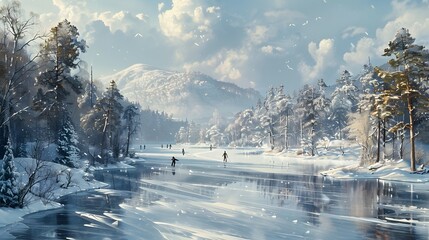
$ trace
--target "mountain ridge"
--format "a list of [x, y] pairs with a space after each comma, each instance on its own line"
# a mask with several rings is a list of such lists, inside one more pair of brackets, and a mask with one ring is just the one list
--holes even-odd
[[228, 117], [244, 109], [255, 105], [257, 101], [261, 96], [259, 92], [253, 89], [244, 89], [232, 83], [219, 81], [205, 74], [198, 72], [183, 72], [167, 70], [144, 64], [135, 64], [109, 76], [102, 77], [100, 80], [105, 84], [114, 79], [117, 84], [118, 88], [125, 97], [134, 102], [138, 102], [143, 108], [149, 108], [155, 110], [163, 111], [178, 118], [193, 120], [197, 122], [204, 122], [211, 118], [214, 112], [217, 111], [222, 115]]

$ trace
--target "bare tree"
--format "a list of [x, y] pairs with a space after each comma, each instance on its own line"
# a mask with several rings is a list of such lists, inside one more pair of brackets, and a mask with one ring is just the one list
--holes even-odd
[[[37, 33], [29, 36], [31, 30], [36, 24], [35, 15], [31, 15], [29, 18], [25, 19], [19, 1], [15, 0], [0, 7], [0, 17], [4, 27], [3, 32], [3, 37], [0, 41], [0, 53], [5, 65], [3, 78], [0, 85], [0, 146], [5, 145], [10, 134], [10, 119], [29, 107], [25, 105], [20, 109], [12, 110], [11, 106], [15, 106], [23, 98], [22, 93], [18, 93], [19, 88], [22, 88], [25, 80], [31, 79], [28, 75], [36, 70], [35, 60], [38, 56], [38, 54], [31, 56], [27, 54], [26, 49], [29, 45], [43, 37]], [[3, 149], [0, 147], [0, 155], [3, 155]]]
[[25, 164], [21, 163], [24, 170], [28, 179], [26, 183], [22, 185], [19, 191], [19, 196], [18, 201], [20, 208], [24, 207], [27, 203], [27, 198], [30, 192], [36, 196], [44, 198], [49, 198], [52, 194], [56, 187], [54, 178], [58, 175], [48, 164], [48, 163], [42, 160], [42, 155], [44, 148], [39, 140], [37, 141], [32, 150], [31, 157], [33, 158], [33, 162], [30, 164]]

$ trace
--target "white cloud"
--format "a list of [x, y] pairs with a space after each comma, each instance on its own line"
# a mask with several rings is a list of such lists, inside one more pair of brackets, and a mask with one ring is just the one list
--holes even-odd
[[228, 78], [232, 80], [237, 80], [241, 78], [241, 71], [240, 73], [239, 68], [248, 58], [248, 56], [242, 51], [237, 51], [231, 50], [226, 52], [225, 57], [221, 63], [216, 67], [215, 72], [216, 73], [221, 75], [223, 80], [224, 79]]
[[212, 72], [220, 79], [226, 81], [237, 81], [241, 80], [242, 74], [240, 70], [248, 59], [247, 53], [243, 50], [225, 50], [220, 52], [208, 59], [204, 61], [185, 64], [184, 68], [188, 71], [199, 71]]
[[[429, 29], [429, 20], [428, 9], [421, 6], [414, 5], [412, 1], [393, 1], [392, 3], [393, 11], [391, 15], [391, 20], [386, 22], [386, 24], [382, 27], [377, 29], [374, 38], [363, 38], [358, 41], [355, 47], [351, 49], [351, 51], [344, 53], [343, 58], [346, 64], [345, 68], [355, 71], [361, 68], [363, 64], [367, 63], [369, 56], [372, 59], [378, 59], [382, 62], [388, 61], [382, 57], [384, 50], [388, 45], [388, 42], [392, 40], [399, 29], [404, 27], [409, 29], [411, 35], [416, 39], [416, 43], [426, 46], [429, 44], [429, 32], [426, 30]], [[408, 11], [404, 11], [405, 8]]]
[[[140, 14], [138, 16], [134, 16], [130, 13], [126, 11], [113, 12], [107, 11], [108, 12], [103, 12], [96, 15], [96, 20], [101, 20], [107, 26], [108, 26], [111, 32], [121, 31], [124, 32], [128, 32], [132, 29], [134, 29], [141, 25], [145, 20], [144, 19], [144, 15]], [[143, 16], [143, 19], [139, 18]]]
[[262, 53], [269, 55], [282, 52], [284, 51], [284, 49], [280, 47], [276, 47], [271, 45], [264, 45], [266, 46], [262, 46], [260, 50], [261, 50]]
[[272, 34], [272, 33], [269, 32], [269, 28], [265, 26], [261, 25], [256, 25], [256, 26], [252, 28], [247, 30], [247, 33], [249, 37], [250, 42], [253, 44], [257, 45], [262, 43], [268, 40]]
[[160, 13], [158, 16], [160, 27], [165, 36], [182, 40], [187, 41], [202, 35], [211, 38], [213, 25], [216, 21], [218, 12], [220, 8], [218, 7], [210, 7], [206, 8], [195, 1], [187, 0], [173, 0], [172, 8]]
[[[409, 1], [393, 1], [392, 5], [394, 9], [394, 17], [391, 21], [387, 22], [383, 28], [377, 29], [376, 34], [377, 38], [377, 42], [383, 46], [379, 46], [378, 50], [382, 53], [382, 49], [386, 48], [389, 41], [392, 40], [396, 32], [401, 28], [408, 28], [412, 37], [416, 38], [417, 43], [425, 45], [429, 44], [429, 32], [426, 30], [429, 29], [429, 6], [425, 7], [413, 5], [413, 3]], [[408, 11], [404, 11], [405, 8]]]
[[87, 9], [87, 3], [86, 1], [76, 0], [53, 0], [52, 2], [59, 10], [58, 16], [62, 18], [68, 19], [71, 23], [77, 23], [83, 21], [88, 20], [88, 16], [83, 9]]
[[[346, 52], [343, 57], [343, 59], [346, 63], [348, 66], [352, 66], [361, 67], [364, 63], [368, 62], [368, 57], [372, 58], [376, 57], [375, 43], [373, 39], [371, 38], [363, 38], [358, 41], [357, 45], [353, 48], [351, 52]], [[356, 69], [351, 69], [354, 70]]]
[[303, 80], [307, 81], [311, 81], [322, 77], [324, 71], [329, 67], [335, 66], [334, 49], [334, 39], [322, 39], [318, 45], [314, 42], [309, 43], [308, 47], [308, 51], [315, 63], [312, 67], [304, 62], [301, 62], [299, 66], [299, 70]]
[[361, 27], [356, 27], [352, 26], [354, 27], [349, 27], [344, 30], [343, 33], [342, 38], [354, 37], [354, 36], [366, 34], [367, 32], [367, 30], [365, 28]]

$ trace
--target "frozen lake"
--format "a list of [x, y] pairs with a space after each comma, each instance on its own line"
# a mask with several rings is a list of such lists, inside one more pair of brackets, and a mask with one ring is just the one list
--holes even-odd
[[[429, 192], [426, 184], [395, 183], [372, 180], [335, 181], [317, 175], [318, 171], [331, 165], [314, 161], [301, 164], [262, 156], [258, 150], [228, 150], [231, 159], [225, 167], [220, 160], [223, 149], [208, 151], [190, 147], [184, 157], [179, 153], [181, 149], [158, 149], [154, 152], [142, 154], [146, 161], [136, 163], [136, 169], [103, 171], [97, 173], [97, 178], [110, 184], [112, 189], [103, 189], [71, 195], [63, 198], [64, 208], [28, 215], [23, 222], [10, 229], [10, 233], [18, 239], [429, 239]], [[170, 167], [170, 159], [173, 154], [179, 159], [175, 168]]]

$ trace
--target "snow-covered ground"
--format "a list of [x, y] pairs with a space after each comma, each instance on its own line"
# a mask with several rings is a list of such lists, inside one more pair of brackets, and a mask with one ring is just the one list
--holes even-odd
[[[0, 208], [0, 234], [3, 234], [7, 227], [5, 228], [7, 225], [21, 221], [23, 216], [29, 214], [36, 212], [58, 208], [62, 207], [62, 205], [54, 201], [57, 199], [68, 194], [106, 187], [106, 183], [101, 182], [94, 180], [88, 181], [84, 180], [85, 172], [81, 169], [72, 169], [55, 163], [49, 162], [50, 168], [57, 172], [64, 171], [71, 171], [71, 175], [72, 177], [70, 186], [66, 188], [60, 187], [61, 184], [66, 183], [65, 175], [63, 174], [59, 177], [59, 181], [55, 189], [51, 193], [50, 198], [51, 200], [36, 198], [38, 197], [30, 197], [28, 205], [21, 209], [19, 208], [14, 209], [10, 208]], [[34, 164], [34, 160], [29, 158], [14, 158], [16, 168], [17, 168], [21, 176], [24, 168]], [[123, 163], [112, 165], [108, 165], [106, 169], [125, 168], [132, 166]]]
[[[145, 208], [137, 206], [132, 202], [124, 202], [120, 206], [123, 210], [134, 212], [139, 219], [149, 219], [159, 227], [165, 228], [164, 237], [194, 233], [193, 237], [209, 238], [217, 236], [220, 232], [201, 231], [201, 229], [193, 229], [192, 225], [176, 222], [174, 226], [175, 230], [165, 230], [174, 227], [164, 217], [172, 213], [183, 216], [201, 214], [204, 209], [210, 209], [211, 213], [205, 213], [209, 216], [219, 217], [219, 214], [227, 214], [258, 219], [262, 221], [272, 221], [286, 219], [293, 225], [297, 223], [298, 216], [294, 220], [292, 216], [282, 216], [278, 208], [256, 202], [251, 199], [246, 199], [247, 206], [239, 206], [243, 203], [240, 196], [232, 196], [231, 188], [237, 188], [237, 194], [249, 193], [252, 189], [258, 187], [252, 183], [243, 183], [229, 178], [236, 175], [224, 171], [254, 172], [305, 175], [323, 175], [341, 179], [376, 178], [392, 181], [423, 183], [429, 181], [429, 174], [410, 174], [409, 165], [406, 161], [387, 161], [382, 164], [373, 165], [371, 170], [367, 167], [359, 167], [359, 147], [343, 143], [338, 143], [325, 149], [320, 149], [317, 156], [312, 157], [297, 154], [297, 150], [286, 152], [275, 152], [260, 148], [215, 148], [211, 151], [207, 145], [194, 146], [184, 145], [175, 145], [172, 149], [160, 148], [160, 146], [150, 146], [145, 150], [137, 153], [140, 159], [128, 159], [127, 164], [139, 161], [164, 165], [161, 169], [153, 169], [154, 173], [158, 171], [175, 171], [169, 166], [171, 157], [175, 156], [179, 160], [176, 165], [177, 173], [176, 178], [180, 178], [192, 176], [200, 179], [209, 178], [220, 179], [225, 178], [232, 181], [224, 192], [222, 187], [216, 187], [216, 194], [227, 196], [230, 200], [205, 202], [205, 193], [196, 195], [195, 191], [205, 188], [203, 184], [178, 185], [173, 182], [158, 180], [144, 180], [145, 184], [159, 187], [154, 190], [148, 187], [141, 190], [162, 194], [165, 199], [175, 199], [174, 205], [168, 205], [168, 201], [157, 201], [158, 207]], [[52, 201], [47, 202], [36, 199], [23, 209], [12, 209], [0, 208], [0, 234], [7, 234], [8, 224], [20, 221], [25, 214], [61, 207], [61, 205]], [[96, 181], [87, 181], [83, 180], [84, 171], [74, 169], [72, 184], [68, 189], [58, 188], [54, 193], [56, 198], [75, 192], [103, 188], [107, 184]], [[118, 165], [110, 166], [107, 169], [126, 168], [131, 166], [123, 163]], [[331, 201], [322, 193], [319, 204], [323, 205]], [[216, 169], [211, 173], [198, 171], [202, 166]], [[225, 150], [229, 156], [226, 166], [222, 163], [222, 155]], [[82, 212], [82, 217], [91, 219], [95, 217]], [[214, 185], [206, 185], [208, 192], [213, 191]], [[258, 210], [262, 211], [260, 215], [254, 215], [257, 210], [258, 206], [263, 206]], [[64, 167], [56, 164], [52, 164], [59, 171]], [[30, 161], [28, 159], [15, 159], [16, 162]], [[189, 221], [202, 220], [198, 218], [189, 218]], [[246, 231], [237, 226], [235, 231]], [[238, 191], [247, 188], [250, 190], [243, 192]], [[109, 190], [98, 190], [104, 194], [109, 194], [104, 192]], [[185, 148], [185, 156], [180, 152]], [[126, 219], [120, 219], [115, 222], [126, 221]], [[133, 216], [120, 216], [127, 219]], [[178, 189], [185, 192], [174, 192]], [[119, 218], [113, 215], [106, 217]], [[258, 196], [258, 192], [250, 193]], [[232, 217], [224, 215], [225, 219]]]
[[[389, 181], [393, 181], [415, 183], [424, 183], [429, 182], [429, 170], [423, 165], [416, 166], [417, 171], [413, 173], [410, 170], [410, 164], [409, 160], [399, 159], [401, 160], [383, 160], [368, 166], [360, 166], [358, 159], [359, 159], [359, 147], [357, 146], [349, 145], [346, 149], [350, 152], [356, 153], [345, 156], [343, 160], [350, 163], [343, 167], [326, 169], [320, 172], [322, 175], [332, 177], [338, 179], [377, 179]], [[324, 156], [319, 156], [317, 157], [327, 158], [333, 160], [342, 160], [333, 156], [332, 157], [332, 152]], [[339, 144], [345, 144], [343, 143], [334, 143], [334, 145], [337, 149]], [[419, 148], [428, 148], [428, 146], [420, 145]], [[427, 153], [429, 149], [425, 149]], [[406, 155], [408, 158], [409, 154]]]
[[[279, 173], [295, 173], [299, 174], [300, 168], [295, 168], [292, 166], [314, 165], [318, 166], [319, 172], [313, 173], [338, 179], [375, 179], [404, 182], [416, 183], [429, 182], [429, 169], [421, 166], [417, 166], [418, 173], [411, 173], [410, 168], [410, 164], [408, 160], [385, 160], [369, 166], [360, 166], [359, 155], [359, 146], [345, 141], [332, 141], [327, 148], [319, 148], [316, 156], [298, 155], [299, 149], [294, 149], [284, 152], [275, 152], [262, 148], [258, 149], [254, 148], [249, 148], [247, 152], [245, 148], [236, 148], [241, 151], [236, 152], [231, 149], [221, 149], [222, 151], [210, 151], [208, 146], [200, 145], [201, 150], [188, 157], [192, 157], [212, 161], [219, 161], [223, 150], [230, 152], [231, 163], [240, 163], [241, 167], [245, 166], [249, 169], [257, 171]], [[244, 151], [245, 157], [241, 157]]]

